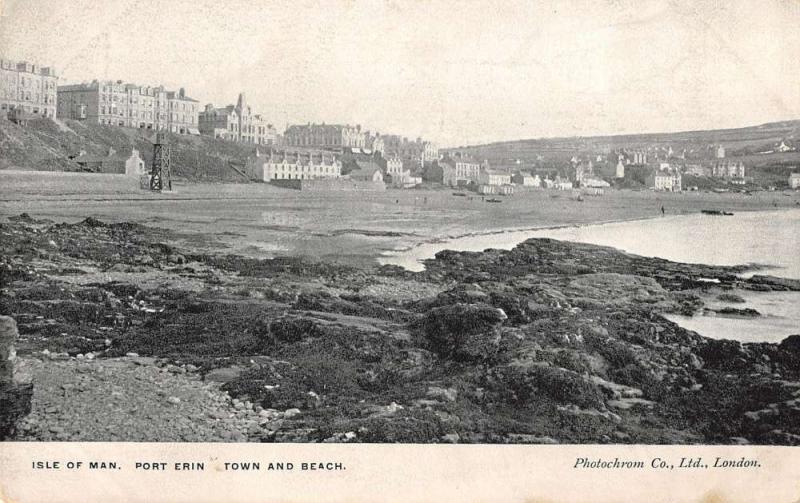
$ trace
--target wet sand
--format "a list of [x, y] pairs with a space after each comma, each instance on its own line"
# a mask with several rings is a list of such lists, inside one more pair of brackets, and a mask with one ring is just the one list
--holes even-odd
[[125, 177], [103, 175], [0, 172], [0, 218], [27, 212], [35, 217], [75, 223], [89, 216], [112, 222], [133, 221], [166, 228], [183, 234], [183, 242], [203, 251], [224, 250], [255, 257], [302, 256], [355, 265], [373, 263], [383, 252], [409, 248], [422, 243], [468, 235], [513, 230], [588, 224], [657, 217], [663, 204], [668, 215], [696, 213], [703, 209], [748, 211], [800, 206], [800, 193], [763, 192], [751, 195], [691, 192], [674, 194], [645, 191], [607, 191], [604, 195], [577, 201], [570, 191], [532, 190], [501, 198], [502, 204], [485, 203], [479, 195], [454, 196], [451, 190], [387, 190], [383, 192], [346, 192], [310, 193], [278, 188], [263, 184], [175, 184], [173, 193], [153, 194], [133, 188]]

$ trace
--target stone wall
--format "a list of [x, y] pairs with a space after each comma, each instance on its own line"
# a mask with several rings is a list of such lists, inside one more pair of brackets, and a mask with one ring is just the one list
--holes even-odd
[[322, 178], [318, 179], [313, 179], [271, 180], [270, 183], [276, 186], [298, 190], [307, 191], [382, 191], [386, 190], [386, 184], [382, 182], [364, 181], [352, 180], [345, 178]]
[[33, 387], [29, 381], [15, 372], [15, 365], [16, 355], [14, 347], [14, 343], [18, 335], [16, 323], [12, 317], [0, 316], [0, 441], [9, 438], [14, 432], [16, 422], [30, 412]]

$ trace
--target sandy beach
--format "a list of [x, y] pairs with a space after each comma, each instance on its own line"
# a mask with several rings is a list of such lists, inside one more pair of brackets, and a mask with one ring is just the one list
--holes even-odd
[[224, 250], [253, 257], [301, 256], [353, 265], [373, 263], [384, 252], [409, 248], [421, 243], [469, 235], [514, 230], [600, 223], [657, 217], [663, 205], [668, 215], [697, 213], [704, 209], [722, 209], [735, 212], [797, 207], [800, 203], [800, 192], [717, 193], [695, 192], [670, 193], [607, 190], [604, 195], [577, 200], [571, 191], [532, 190], [505, 197], [500, 204], [488, 204], [478, 195], [454, 196], [451, 190], [388, 190], [384, 192], [345, 192], [311, 193], [278, 188], [264, 184], [176, 184], [173, 193], [153, 194], [139, 189], [123, 176], [83, 174], [0, 171], [0, 216], [5, 217], [25, 212], [35, 217], [73, 223], [90, 216], [110, 222], [132, 221], [176, 231], [182, 243], [204, 251]]

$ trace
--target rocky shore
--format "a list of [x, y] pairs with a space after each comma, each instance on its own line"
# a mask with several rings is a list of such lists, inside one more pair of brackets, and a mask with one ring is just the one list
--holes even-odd
[[[510, 251], [440, 252], [419, 274], [388, 266], [352, 267], [297, 258], [256, 259], [227, 254], [207, 254], [177, 247], [170, 232], [131, 223], [109, 224], [90, 218], [76, 224], [59, 224], [22, 215], [0, 225], [0, 314], [14, 317], [18, 327], [18, 367], [33, 378], [32, 412], [9, 435], [13, 439], [169, 441], [595, 443], [713, 443], [800, 444], [800, 334], [776, 344], [749, 344], [704, 338], [663, 318], [664, 313], [693, 314], [705, 310], [703, 298], [712, 294], [734, 300], [740, 291], [800, 290], [800, 282], [768, 276], [739, 277], [744, 268], [682, 264], [627, 254], [611, 248], [543, 239], [528, 240]], [[732, 306], [731, 315], [758, 316]]]

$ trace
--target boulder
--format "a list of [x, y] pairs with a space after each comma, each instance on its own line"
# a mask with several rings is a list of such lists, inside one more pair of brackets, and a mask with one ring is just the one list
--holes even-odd
[[800, 335], [790, 335], [785, 338], [780, 342], [779, 347], [784, 350], [788, 352], [800, 355]]
[[14, 366], [16, 355], [14, 348], [14, 343], [18, 335], [16, 323], [12, 317], [0, 316], [0, 440], [6, 439], [13, 435], [17, 422], [23, 417], [30, 413], [33, 388], [31, 382], [25, 382], [14, 371]]
[[603, 393], [597, 385], [578, 373], [564, 368], [548, 366], [538, 362], [516, 360], [500, 370], [501, 384], [511, 390], [519, 401], [526, 402], [539, 400], [543, 397], [547, 397], [557, 404], [575, 405], [582, 408], [592, 408], [605, 409]]
[[499, 346], [500, 339], [499, 328], [507, 317], [502, 309], [495, 308], [484, 304], [469, 304], [457, 303], [452, 305], [431, 309], [425, 316], [422, 322], [422, 330], [432, 350], [441, 357], [461, 361], [472, 361], [485, 359], [496, 354]]

